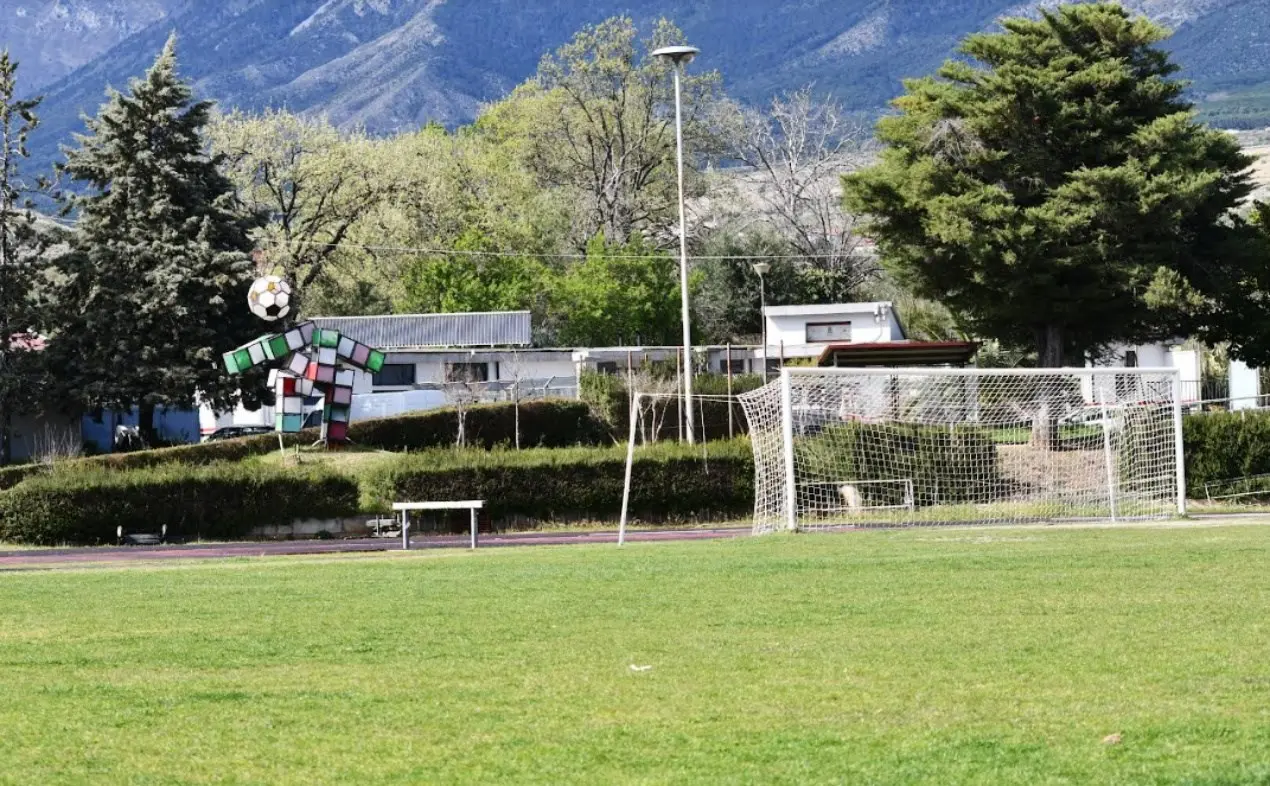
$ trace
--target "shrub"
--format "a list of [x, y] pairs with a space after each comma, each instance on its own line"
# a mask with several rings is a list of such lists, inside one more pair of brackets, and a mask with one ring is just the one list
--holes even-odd
[[0, 467], [0, 492], [16, 486], [29, 478], [48, 472], [50, 467], [44, 464], [32, 463], [4, 467]]
[[[797, 460], [806, 472], [832, 477], [854, 478], [863, 481], [912, 480], [914, 503], [919, 506], [968, 502], [982, 497], [984, 486], [999, 490], [1006, 482], [999, 469], [997, 447], [991, 436], [971, 427], [940, 427], [893, 424], [840, 423], [828, 426], [814, 435], [799, 438], [795, 445]], [[865, 484], [859, 488], [862, 503], [869, 505], [903, 505], [906, 489], [898, 484]]]
[[1241, 412], [1218, 412], [1188, 416], [1183, 423], [1183, 435], [1188, 491], [1192, 498], [1203, 498], [1205, 484], [1256, 475], [1270, 474], [1270, 411], [1245, 411]]
[[[519, 409], [520, 443], [521, 447], [562, 447], [603, 444], [609, 442], [606, 430], [585, 403], [565, 400], [541, 400], [521, 403]], [[448, 408], [421, 413], [354, 422], [349, 432], [350, 439], [359, 446], [392, 451], [411, 451], [456, 445], [458, 433], [458, 411]], [[512, 402], [472, 406], [465, 411], [465, 446], [487, 449], [502, 445], [514, 445], [516, 441], [516, 407]]]
[[343, 476], [315, 471], [299, 472], [221, 465], [203, 468], [175, 467], [124, 472], [62, 470], [32, 479], [0, 495], [0, 539], [48, 546], [63, 543], [96, 544], [114, 541], [117, 526], [129, 531], [157, 531], [166, 524], [170, 537], [228, 539], [245, 537], [255, 525], [286, 524], [296, 519], [333, 518], [354, 515], [358, 510], [357, 482]]
[[[431, 451], [403, 457], [368, 477], [370, 495], [381, 506], [400, 500], [486, 499], [492, 517], [520, 516], [539, 521], [566, 521], [584, 519], [616, 519], [620, 514], [626, 454], [619, 448], [566, 450], [496, 451]], [[639, 451], [632, 476], [631, 518], [649, 521], [683, 520], [743, 516], [752, 512], [754, 468], [748, 442], [741, 440], [713, 445], [703, 459], [702, 449], [663, 445]]]
[[[610, 440], [624, 444], [628, 440], [630, 399], [626, 378], [621, 375], [584, 374], [580, 382], [580, 399], [590, 407], [595, 417], [607, 427]], [[720, 440], [748, 433], [748, 424], [742, 406], [737, 402], [731, 402], [731, 436], [729, 425], [729, 402], [715, 398], [701, 398], [694, 401], [696, 418], [695, 431], [699, 441]], [[666, 410], [661, 422], [656, 439], [676, 439], [679, 435], [680, 401], [674, 398], [660, 398], [657, 405]], [[713, 374], [694, 377], [694, 395], [722, 397], [728, 394], [727, 377]], [[732, 379], [732, 396], [738, 396], [763, 386], [762, 376], [753, 375], [737, 375]]]
[[[276, 433], [198, 444], [98, 456], [67, 461], [62, 466], [88, 470], [134, 470], [176, 465], [199, 466], [238, 461], [278, 450], [279, 441]], [[351, 425], [349, 436], [358, 446], [391, 451], [411, 451], [456, 444], [458, 419], [456, 410], [447, 408], [386, 418], [357, 421]], [[522, 403], [520, 407], [521, 445], [525, 447], [553, 447], [606, 444], [609, 440], [605, 427], [593, 417], [589, 408], [580, 402], [563, 400], [542, 400]], [[512, 402], [472, 406], [466, 413], [467, 445], [485, 448], [515, 444], [516, 408]], [[0, 490], [14, 487], [31, 477], [49, 472], [49, 465], [35, 464], [0, 468]], [[288, 447], [310, 444], [318, 439], [318, 431], [310, 430], [297, 434], [284, 435], [283, 442]]]

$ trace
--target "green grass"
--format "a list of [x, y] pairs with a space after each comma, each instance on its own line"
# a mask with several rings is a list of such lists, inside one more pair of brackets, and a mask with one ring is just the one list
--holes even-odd
[[[725, 783], [1270, 783], [1270, 620], [1270, 526], [1099, 529], [948, 529], [753, 538], [721, 542], [415, 554], [368, 558], [248, 561], [175, 567], [9, 574], [0, 581], [0, 780], [7, 783]], [[1123, 735], [1119, 746], [1101, 743], [1112, 732]]]

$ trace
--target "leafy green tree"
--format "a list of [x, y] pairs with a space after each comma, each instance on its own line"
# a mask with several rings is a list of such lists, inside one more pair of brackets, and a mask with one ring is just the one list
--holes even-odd
[[[673, 88], [669, 64], [648, 54], [658, 47], [683, 43], [683, 33], [667, 20], [659, 20], [645, 42], [630, 18], [613, 18], [581, 30], [569, 43], [542, 59], [536, 77], [484, 113], [477, 123], [477, 131], [500, 140], [519, 140], [522, 159], [542, 187], [564, 191], [574, 204], [576, 245], [582, 245], [600, 231], [613, 242], [623, 242], [638, 233], [672, 244], [677, 217]], [[685, 147], [693, 160], [685, 161], [691, 192], [700, 187], [692, 161], [717, 152], [719, 143], [708, 121], [719, 83], [718, 72], [688, 75], [683, 82]]]
[[1179, 309], [1147, 294], [1170, 278], [1189, 285], [1200, 270], [1232, 263], [1218, 256], [1228, 240], [1228, 215], [1250, 191], [1245, 170], [1250, 162], [1230, 136], [1197, 123], [1168, 54], [1158, 46], [1168, 32], [1114, 4], [1082, 4], [1041, 11], [1040, 19], [1004, 19], [1004, 32], [970, 35], [959, 48], [967, 60], [948, 61], [935, 76], [906, 82], [906, 93], [894, 102], [897, 113], [878, 122], [878, 138], [888, 146], [877, 166], [845, 178], [847, 209], [873, 216], [870, 228], [886, 265], [918, 295], [945, 302], [971, 334], [998, 339], [1010, 346], [1035, 346], [1041, 367], [1075, 362], [1111, 342], [1155, 339], [1175, 331], [1182, 321]]
[[0, 51], [0, 466], [12, 460], [12, 424], [14, 415], [31, 411], [39, 405], [44, 381], [44, 370], [39, 353], [32, 351], [31, 338], [40, 327], [40, 312], [35, 306], [35, 291], [43, 268], [44, 236], [36, 230], [34, 214], [23, 205], [25, 191], [31, 186], [22, 179], [20, 163], [28, 157], [27, 138], [38, 125], [36, 111], [41, 99], [18, 99], [16, 77], [18, 65], [6, 51]]
[[453, 245], [454, 253], [419, 258], [407, 266], [405, 272], [405, 294], [400, 306], [405, 310], [426, 313], [519, 310], [532, 308], [537, 294], [544, 289], [545, 266], [535, 258], [518, 255], [502, 255], [494, 244], [477, 230], [473, 229], [464, 233]]
[[150, 70], [125, 93], [114, 91], [68, 155], [62, 171], [85, 190], [68, 204], [80, 218], [70, 251], [58, 261], [64, 284], [58, 294], [57, 330], [49, 350], [58, 358], [59, 377], [71, 398], [90, 408], [124, 411], [138, 405], [143, 436], [154, 442], [153, 414], [156, 405], [191, 406], [198, 395], [222, 408], [234, 403], [242, 380], [226, 377], [220, 355], [260, 333], [263, 327], [246, 309], [245, 292], [253, 273], [250, 233], [254, 221], [236, 210], [233, 185], [217, 169], [218, 159], [208, 156], [201, 133], [209, 119], [210, 103], [192, 101], [190, 86], [178, 77], [174, 38], [170, 39]]
[[221, 168], [233, 183], [245, 211], [269, 217], [267, 222], [255, 232], [264, 265], [285, 275], [300, 294], [324, 277], [338, 260], [341, 248], [355, 224], [372, 209], [387, 185], [388, 172], [374, 168], [372, 154], [375, 143], [359, 133], [343, 134], [324, 119], [299, 116], [285, 110], [269, 110], [257, 116], [240, 111], [212, 115], [205, 131]]
[[706, 343], [757, 343], [762, 332], [760, 281], [753, 264], [762, 261], [772, 266], [764, 278], [763, 285], [768, 306], [788, 305], [808, 302], [802, 277], [804, 269], [789, 260], [792, 249], [783, 237], [770, 232], [743, 234], [725, 230], [710, 236], [701, 247], [701, 256], [712, 258], [698, 261], [691, 277], [694, 333], [696, 340]]
[[625, 244], [610, 243], [600, 234], [588, 244], [585, 259], [569, 267], [552, 289], [547, 323], [557, 342], [567, 346], [614, 346], [628, 344], [672, 345], [677, 343], [681, 334], [677, 269], [677, 262], [668, 255], [656, 251], [638, 237]]

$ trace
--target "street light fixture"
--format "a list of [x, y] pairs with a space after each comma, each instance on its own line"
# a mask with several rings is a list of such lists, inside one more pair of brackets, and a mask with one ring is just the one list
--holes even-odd
[[671, 61], [674, 67], [676, 142], [677, 153], [680, 253], [680, 266], [683, 340], [683, 370], [686, 428], [689, 445], [695, 442], [693, 406], [692, 348], [691, 344], [686, 237], [686, 215], [684, 199], [684, 160], [681, 107], [681, 73], [686, 65], [699, 53], [699, 49], [689, 46], [670, 46], [655, 50], [651, 54]]
[[758, 262], [753, 265], [753, 269], [760, 279], [760, 317], [762, 329], [762, 337], [763, 347], [762, 351], [763, 363], [763, 372], [764, 384], [768, 383], [768, 365], [767, 360], [768, 356], [765, 309], [765, 275], [770, 272], [771, 266], [769, 262]]

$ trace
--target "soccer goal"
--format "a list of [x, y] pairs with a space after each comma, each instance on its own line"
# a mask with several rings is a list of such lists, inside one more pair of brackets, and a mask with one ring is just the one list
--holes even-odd
[[1070, 369], [992, 370], [912, 368], [880, 369], [788, 368], [775, 383], [740, 397], [747, 417], [755, 464], [755, 533], [852, 527], [1167, 518], [1185, 514], [1185, 485], [1182, 452], [1179, 372], [1174, 369]]

